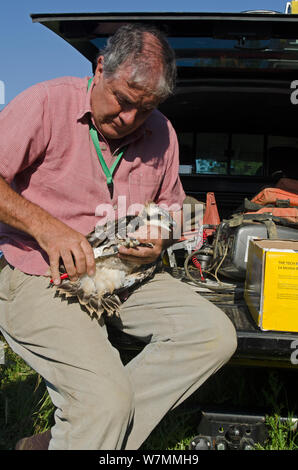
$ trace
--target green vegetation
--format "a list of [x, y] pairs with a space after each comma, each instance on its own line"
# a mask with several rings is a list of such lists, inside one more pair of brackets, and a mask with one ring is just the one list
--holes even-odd
[[268, 426], [268, 435], [269, 437], [266, 446], [258, 445], [256, 447], [257, 449], [266, 450], [298, 450], [298, 434], [297, 429], [293, 427], [293, 424], [290, 416], [285, 420], [281, 420], [280, 416], [276, 415], [272, 416], [268, 416], [266, 421]]
[[40, 376], [27, 365], [23, 360], [13, 353], [6, 344], [5, 353], [5, 366], [0, 365], [0, 450], [6, 450], [13, 449], [15, 444], [20, 438], [36, 433], [44, 431], [53, 424], [53, 408], [43, 381]]

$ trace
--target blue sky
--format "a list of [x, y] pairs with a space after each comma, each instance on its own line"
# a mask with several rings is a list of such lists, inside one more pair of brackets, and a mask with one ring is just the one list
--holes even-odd
[[[283, 13], [287, 2], [283, 0], [234, 0], [228, 1], [204, 0], [151, 0], [146, 7], [142, 6], [144, 2], [133, 0], [113, 0], [108, 7], [102, 7], [101, 3], [109, 4], [98, 0], [43, 0], [29, 0], [5, 1], [1, 0], [0, 5], [0, 111], [3, 107], [2, 101], [6, 104], [19, 93], [33, 84], [45, 80], [66, 75], [85, 76], [91, 73], [91, 65], [77, 51], [45, 27], [32, 21], [29, 13], [107, 12], [136, 11], [160, 12], [164, 11], [187, 12], [239, 12], [247, 10], [264, 9], [278, 11]], [[5, 93], [4, 100], [1, 94], [4, 88]]]

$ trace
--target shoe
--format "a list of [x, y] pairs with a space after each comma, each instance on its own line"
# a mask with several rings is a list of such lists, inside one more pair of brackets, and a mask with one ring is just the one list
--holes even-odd
[[18, 441], [15, 447], [15, 450], [48, 450], [49, 444], [51, 437], [51, 430], [47, 430], [47, 431], [28, 437], [22, 439]]

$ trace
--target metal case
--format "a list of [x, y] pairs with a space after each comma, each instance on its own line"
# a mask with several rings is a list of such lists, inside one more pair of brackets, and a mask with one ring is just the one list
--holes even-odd
[[[224, 222], [219, 226], [219, 232], [217, 235], [217, 243], [221, 248], [222, 253], [226, 252], [224, 260], [219, 270], [221, 274], [229, 278], [245, 281], [247, 263], [248, 249], [250, 240], [255, 239], [269, 239], [266, 226], [262, 223], [249, 223], [247, 222], [237, 227], [231, 227], [228, 223]], [[279, 239], [286, 240], [298, 240], [298, 230], [292, 227], [280, 226], [277, 225], [277, 234]]]

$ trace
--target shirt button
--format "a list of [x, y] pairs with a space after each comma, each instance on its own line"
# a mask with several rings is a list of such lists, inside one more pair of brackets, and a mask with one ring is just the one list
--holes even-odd
[[117, 208], [117, 204], [114, 204], [113, 207], [114, 210], [118, 209]]
[[107, 150], [107, 148], [104, 144], [101, 148], [103, 151]]

